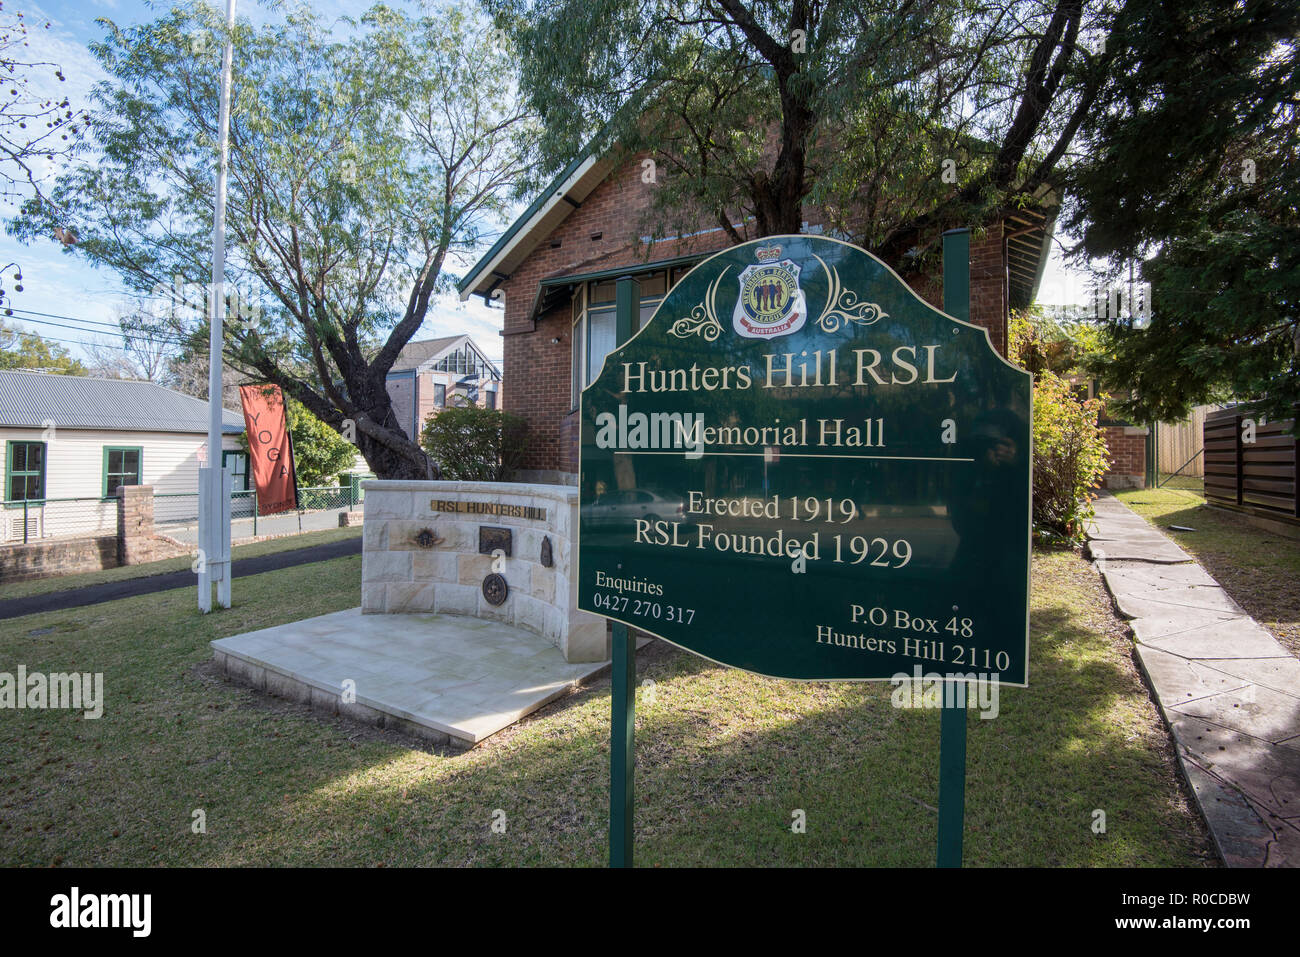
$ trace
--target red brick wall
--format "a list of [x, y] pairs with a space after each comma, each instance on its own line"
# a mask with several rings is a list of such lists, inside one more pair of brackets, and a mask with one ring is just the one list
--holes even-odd
[[[577, 430], [571, 418], [572, 310], [568, 304], [530, 322], [541, 280], [558, 275], [586, 273], [725, 248], [733, 244], [724, 231], [707, 224], [703, 233], [681, 240], [642, 245], [639, 233], [654, 185], [642, 183], [640, 160], [634, 160], [610, 176], [537, 247], [501, 286], [505, 305], [504, 330], [505, 408], [528, 419], [530, 438], [524, 469], [577, 471]], [[998, 224], [971, 240], [971, 321], [988, 329], [995, 348], [1006, 354], [1007, 288], [1002, 225]], [[941, 307], [941, 277], [912, 275], [906, 279], [926, 301]], [[808, 210], [809, 223], [817, 222], [816, 211]]]
[[117, 489], [118, 530], [116, 535], [61, 538], [0, 547], [0, 584], [85, 572], [154, 561], [191, 554], [191, 547], [155, 533], [152, 486], [122, 486]]
[[108, 536], [42, 541], [0, 547], [0, 585], [30, 580], [86, 572], [119, 566], [117, 536]]
[[1125, 434], [1134, 431], [1131, 427], [1119, 426], [1105, 426], [1105, 433], [1110, 464], [1103, 478], [1103, 487], [1113, 489], [1145, 487], [1147, 435], [1143, 434]]

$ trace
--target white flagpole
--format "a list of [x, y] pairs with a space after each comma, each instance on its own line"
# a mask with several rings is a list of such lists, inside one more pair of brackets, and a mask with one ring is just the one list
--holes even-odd
[[206, 513], [200, 517], [201, 558], [199, 580], [199, 607], [204, 613], [211, 610], [211, 582], [217, 583], [219, 606], [227, 608], [231, 605], [229, 538], [230, 507], [229, 480], [223, 480], [225, 471], [222, 459], [222, 360], [224, 301], [225, 227], [230, 98], [232, 82], [233, 45], [232, 40], [235, 17], [235, 0], [227, 0], [226, 20], [227, 34], [223, 56], [219, 120], [219, 154], [214, 211], [212, 281], [209, 302], [210, 340], [208, 462], [200, 481], [207, 489]]

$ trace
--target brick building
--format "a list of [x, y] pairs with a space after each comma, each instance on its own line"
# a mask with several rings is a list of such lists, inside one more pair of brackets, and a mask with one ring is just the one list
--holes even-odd
[[[462, 300], [476, 294], [504, 304], [504, 362], [507, 409], [528, 419], [530, 436], [526, 478], [570, 483], [577, 469], [577, 410], [579, 392], [599, 371], [605, 355], [615, 347], [614, 288], [617, 277], [633, 274], [641, 283], [642, 303], [638, 326], [648, 320], [668, 290], [697, 262], [733, 244], [726, 231], [714, 224], [688, 234], [656, 240], [638, 233], [656, 185], [643, 179], [640, 157], [620, 167], [609, 159], [588, 154], [569, 165], [472, 268], [458, 287]], [[988, 329], [994, 346], [1005, 354], [1009, 311], [1032, 303], [1045, 266], [1054, 218], [1051, 196], [1043, 198], [1044, 213], [1028, 211], [976, 228], [971, 241], [971, 321]], [[935, 305], [941, 304], [941, 282], [938, 274], [911, 274], [893, 265], [919, 294]], [[813, 210], [804, 231], [821, 232]]]
[[407, 435], [418, 441], [420, 431], [427, 420], [449, 405], [470, 403], [489, 409], [501, 408], [502, 373], [467, 334], [408, 343], [399, 354], [387, 376], [386, 383], [398, 420]]

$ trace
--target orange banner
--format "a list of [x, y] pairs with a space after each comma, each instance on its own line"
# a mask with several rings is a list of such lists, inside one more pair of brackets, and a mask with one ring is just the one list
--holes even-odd
[[280, 388], [273, 385], [240, 386], [240, 394], [250, 453], [250, 470], [257, 493], [258, 515], [265, 515], [297, 509], [297, 494], [291, 441], [288, 429], [285, 404]]

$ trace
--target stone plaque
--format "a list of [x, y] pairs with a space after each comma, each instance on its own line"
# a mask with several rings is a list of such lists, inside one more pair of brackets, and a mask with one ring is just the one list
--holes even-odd
[[504, 577], [496, 573], [490, 573], [484, 579], [482, 585], [482, 594], [489, 603], [495, 606], [503, 604], [508, 596], [509, 588]]
[[854, 246], [822, 236], [776, 236], [732, 247], [699, 264], [671, 290], [647, 325], [606, 358], [601, 376], [581, 394], [578, 607], [639, 628], [721, 663], [786, 678], [888, 680], [897, 674], [982, 675], [1014, 686], [1027, 684], [1030, 527], [1030, 376], [998, 355], [983, 328], [949, 316], [918, 297], [886, 264]]
[[445, 513], [476, 515], [486, 515], [513, 518], [521, 518], [529, 520], [545, 522], [547, 518], [547, 509], [543, 508], [491, 502], [432, 499], [430, 503], [430, 510], [436, 513]]
[[479, 554], [492, 554], [499, 549], [503, 551], [506, 556], [512, 556], [512, 531], [507, 528], [484, 526], [479, 527]]

